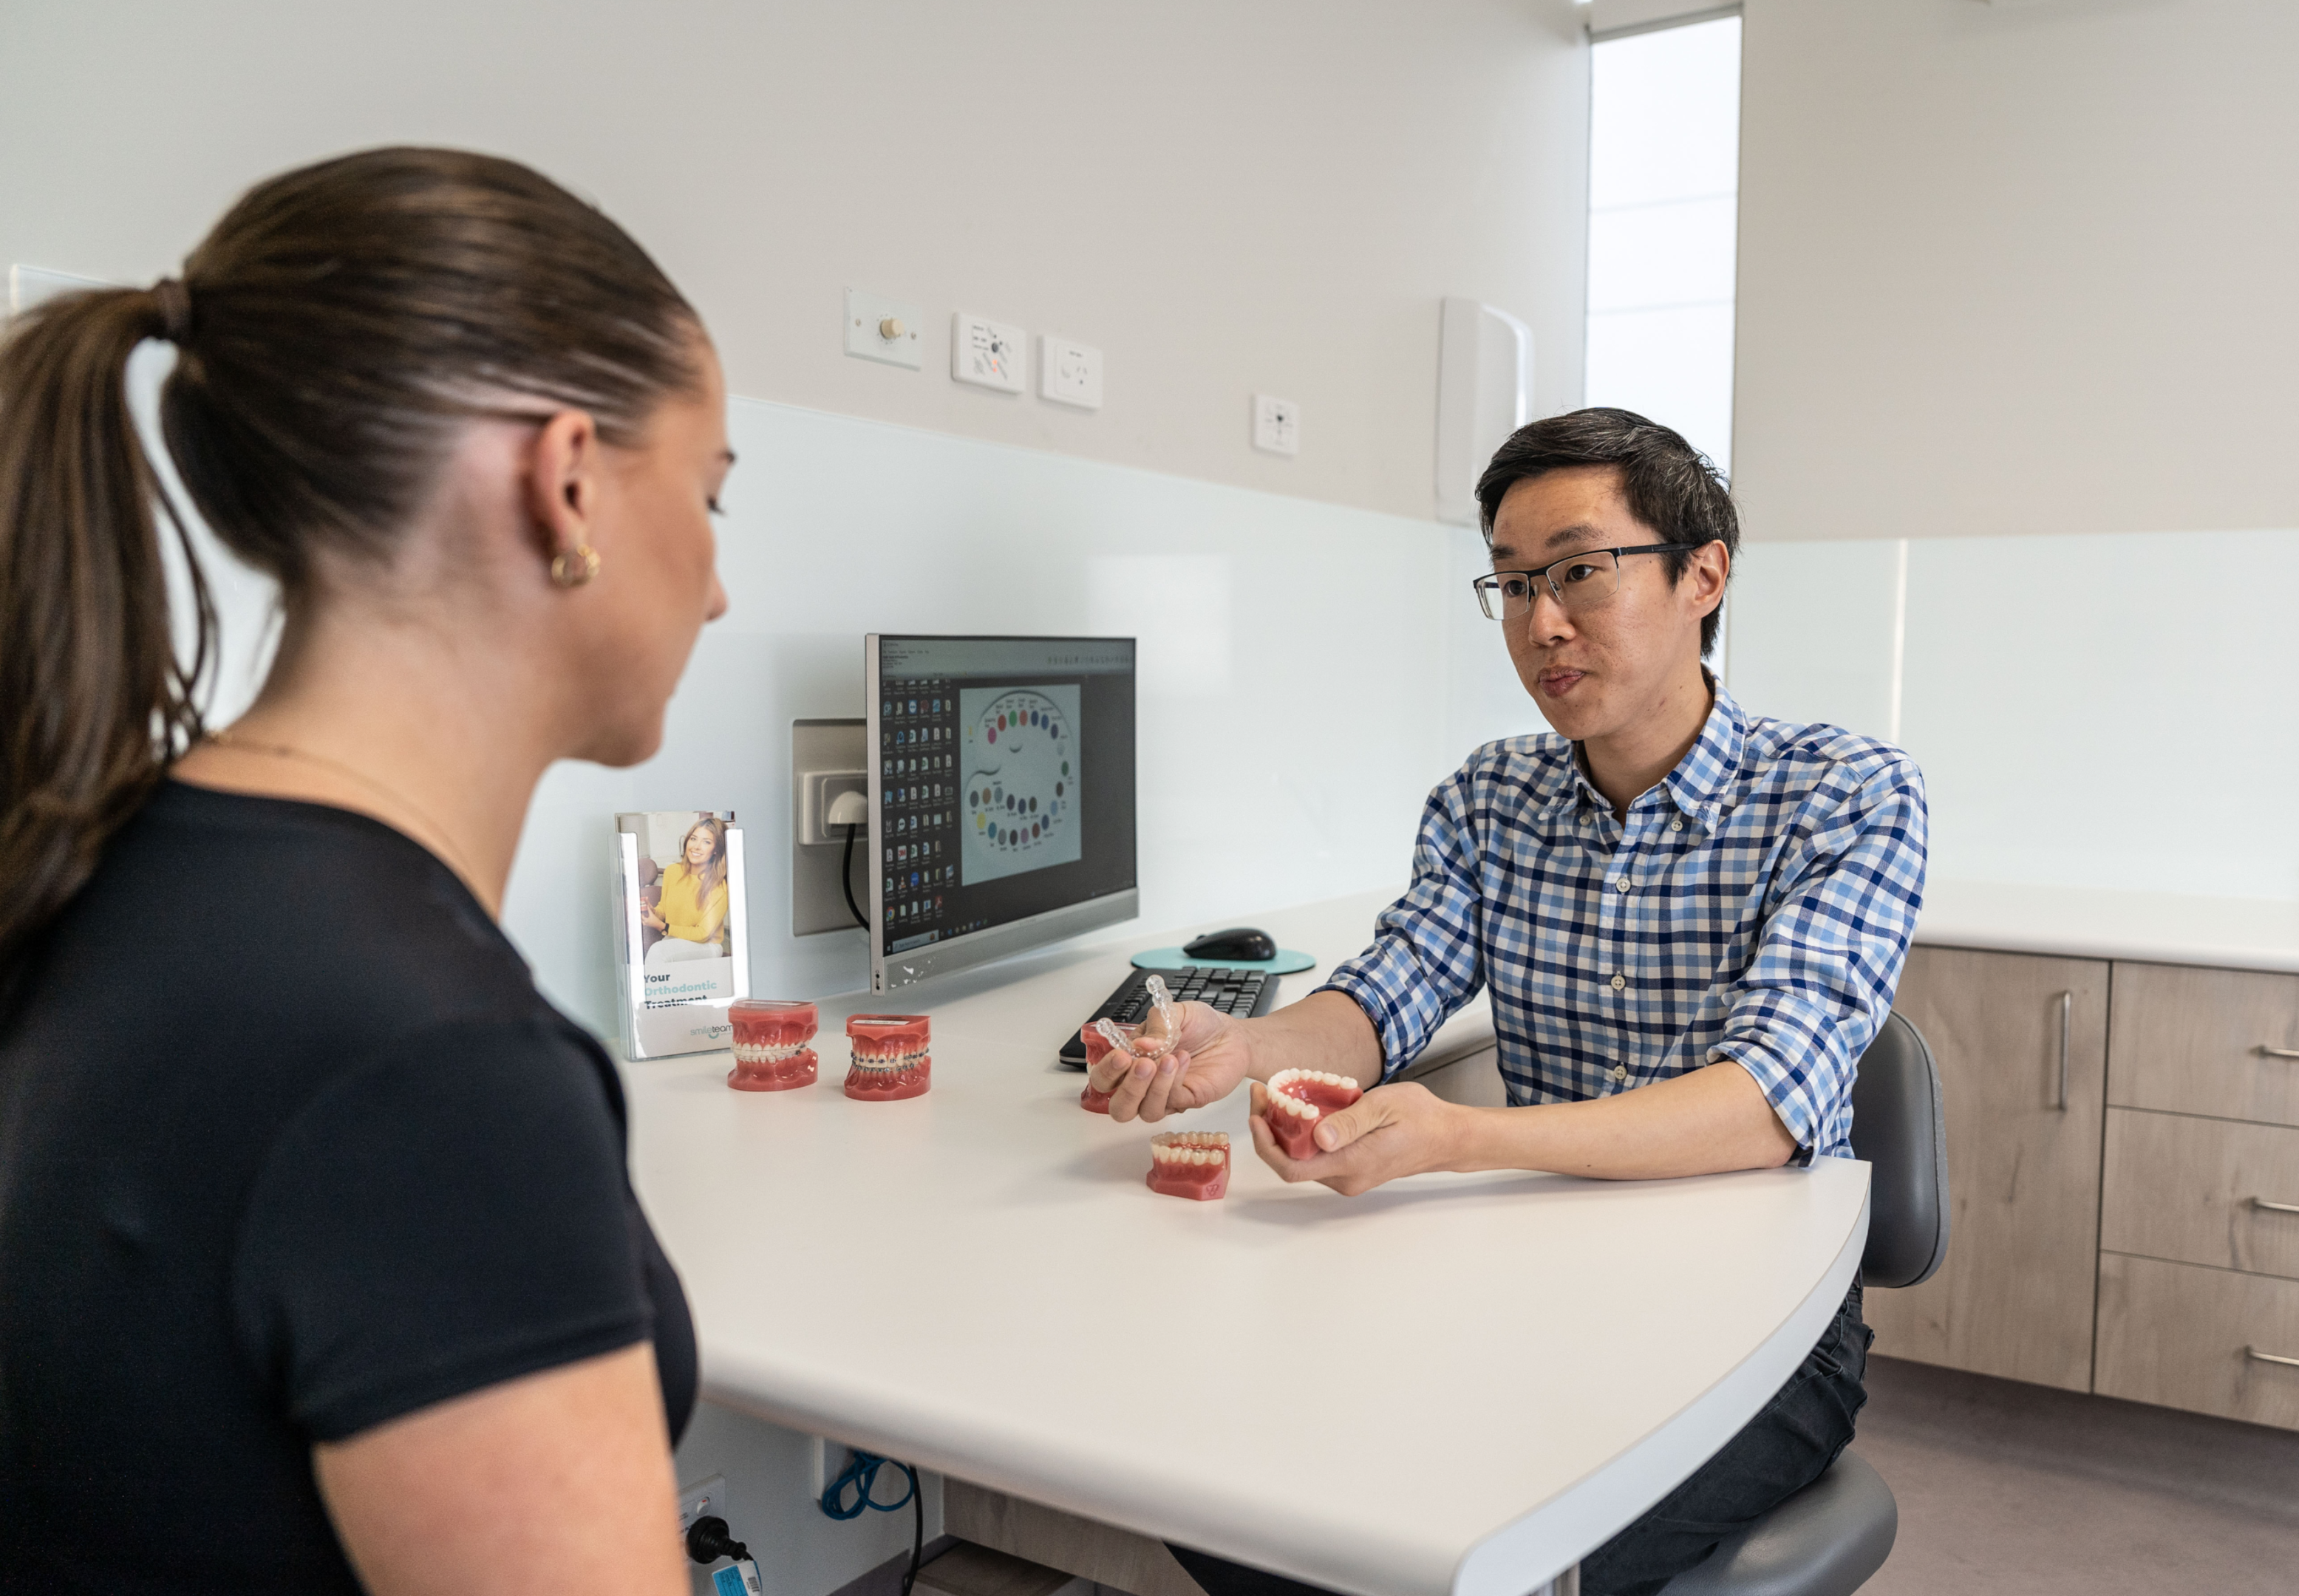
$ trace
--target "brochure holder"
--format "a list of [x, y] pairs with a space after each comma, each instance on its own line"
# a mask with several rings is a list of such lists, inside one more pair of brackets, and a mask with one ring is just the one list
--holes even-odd
[[[625, 1055], [633, 1061], [727, 1048], [732, 1042], [728, 1006], [751, 992], [743, 837], [729, 812], [675, 811], [617, 815], [614, 841], [613, 942], [620, 1035]], [[694, 898], [707, 908], [715, 865], [722, 865], [726, 914], [714, 940], [694, 941], [678, 934], [694, 925], [658, 926], [666, 889]], [[684, 854], [697, 832], [714, 832], [724, 856], [689, 866]], [[702, 889], [679, 872], [701, 877]]]

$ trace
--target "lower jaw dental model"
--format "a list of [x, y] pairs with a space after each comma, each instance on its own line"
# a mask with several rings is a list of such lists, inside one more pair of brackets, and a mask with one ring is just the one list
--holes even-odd
[[1317, 1071], [1284, 1070], [1273, 1076], [1267, 1084], [1265, 1121], [1286, 1156], [1299, 1162], [1320, 1153], [1314, 1140], [1314, 1129], [1324, 1114], [1351, 1105], [1364, 1095], [1361, 1087], [1353, 1080], [1337, 1074]]
[[1229, 1137], [1224, 1132], [1176, 1132], [1158, 1134], [1151, 1141], [1152, 1167], [1146, 1179], [1150, 1189], [1159, 1194], [1200, 1201], [1220, 1200], [1225, 1194], [1230, 1165]]
[[727, 1078], [728, 1087], [744, 1091], [778, 1091], [810, 1086], [818, 1079], [818, 1055], [808, 1045], [818, 1030], [818, 1010], [815, 1002], [740, 998], [729, 1005], [735, 1065]]
[[902, 1100], [921, 1096], [929, 1091], [931, 1070], [929, 1019], [923, 1015], [856, 1015], [845, 1023], [852, 1060], [842, 1088], [848, 1097], [874, 1102]]
[[1137, 1026], [1120, 1026], [1106, 1019], [1090, 1023], [1081, 1029], [1089, 1078], [1080, 1095], [1080, 1103], [1088, 1112], [1108, 1114], [1112, 1095], [1096, 1089], [1090, 1075], [1113, 1050], [1129, 1051], [1141, 1029]]
[[[1162, 977], [1152, 973], [1144, 984], [1151, 1011], [1143, 1024], [1125, 1026], [1103, 1018], [1081, 1028], [1089, 1073], [1113, 1051], [1123, 1051], [1155, 1063], [1172, 1049], [1181, 1030], [1177, 1013]], [[1108, 1113], [1112, 1095], [1096, 1090], [1090, 1079], [1080, 1095], [1081, 1104], [1091, 1112]]]

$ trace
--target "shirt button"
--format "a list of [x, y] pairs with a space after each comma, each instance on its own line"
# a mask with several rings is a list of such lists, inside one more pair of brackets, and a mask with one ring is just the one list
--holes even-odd
[[1627, 984], [1625, 978], [1623, 974], [1616, 973], [1611, 977], [1610, 984], [1612, 988], [1617, 992], [1624, 989]]
[[1623, 1081], [1628, 1078], [1628, 1071], [1624, 1065], [1617, 1065], [1611, 1071], [1611, 1079], [1616, 1083]]
[[1618, 891], [1624, 895], [1629, 893], [1631, 889], [1630, 879], [1624, 876], [1616, 878], [1614, 884]]
[[1684, 821], [1680, 817], [1672, 821], [1670, 828], [1672, 831], [1680, 832], [1684, 830]]

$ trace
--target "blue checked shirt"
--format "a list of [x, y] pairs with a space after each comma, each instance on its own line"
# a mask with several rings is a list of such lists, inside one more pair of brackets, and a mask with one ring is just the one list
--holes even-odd
[[1928, 820], [1921, 772], [1897, 748], [1832, 727], [1748, 719], [1721, 685], [1699, 740], [1665, 780], [1634, 800], [1623, 824], [1579, 768], [1571, 742], [1549, 733], [1488, 743], [1432, 795], [1423, 811], [1410, 891], [1379, 917], [1374, 946], [1337, 970], [1324, 987], [1352, 996], [1380, 1030], [1389, 1076], [1413, 1062], [1444, 1020], [1490, 984], [1501, 1071], [1513, 1105], [1595, 1099], [1730, 1058], [1748, 1070], [1799, 1146], [1799, 1156], [1850, 1156], [1851, 1090], [1857, 1061], [1888, 1012], [1922, 897]]

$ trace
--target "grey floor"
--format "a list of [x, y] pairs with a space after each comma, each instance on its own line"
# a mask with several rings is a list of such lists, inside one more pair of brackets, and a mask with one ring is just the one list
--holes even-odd
[[1889, 1562], [1863, 1590], [1864, 1596], [2115, 1596], [2185, 1592], [2288, 1596], [2299, 1592], [2299, 1435], [1873, 1357], [1866, 1382], [1871, 1395], [1854, 1443], [1890, 1484], [1900, 1508], [1899, 1537]]

